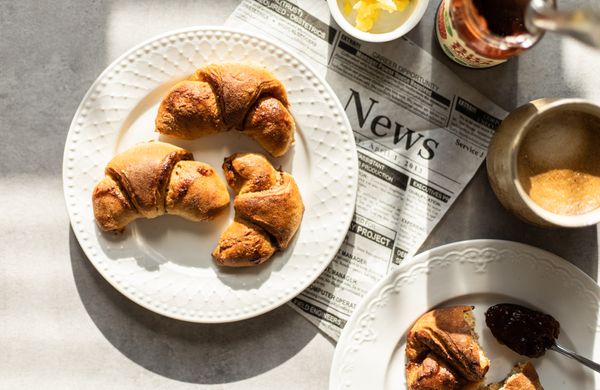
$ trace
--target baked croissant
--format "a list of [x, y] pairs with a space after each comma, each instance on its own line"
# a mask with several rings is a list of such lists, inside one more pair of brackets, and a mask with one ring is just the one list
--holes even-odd
[[249, 153], [245, 154], [235, 154], [225, 159], [223, 166], [227, 182], [237, 194], [234, 200], [235, 220], [222, 234], [213, 255], [219, 265], [234, 267], [252, 266], [266, 262], [277, 250], [286, 249], [301, 223], [304, 207], [298, 187], [290, 174], [276, 170], [263, 155]]
[[529, 362], [524, 363], [519, 363], [515, 365], [507, 377], [501, 382], [490, 384], [480, 390], [544, 390], [534, 366]]
[[105, 168], [105, 177], [95, 186], [92, 196], [94, 214], [99, 227], [106, 231], [120, 231], [129, 223], [138, 218], [153, 218], [167, 213], [177, 215], [193, 221], [211, 220], [229, 205], [229, 196], [226, 186], [210, 165], [196, 161], [191, 161], [193, 157], [192, 153], [184, 149], [165, 143], [153, 141], [137, 145], [114, 157]]
[[269, 71], [259, 67], [242, 64], [228, 63], [230, 64], [213, 64], [199, 69], [188, 79], [178, 83], [170, 90], [159, 106], [155, 130], [162, 134], [176, 138], [193, 139], [209, 134], [235, 129], [252, 138], [275, 157], [285, 154], [294, 139], [295, 123], [288, 109], [289, 105], [285, 88]]
[[471, 306], [457, 306], [453, 307], [436, 309], [425, 314], [418, 319], [407, 335], [406, 358], [406, 376], [409, 390], [424, 389], [462, 389], [470, 385], [477, 386], [483, 379], [489, 368], [489, 363], [477, 341], [477, 336], [474, 330], [474, 319]]
[[467, 382], [456, 374], [453, 369], [435, 354], [429, 353], [422, 361], [409, 361], [406, 366], [406, 380], [409, 385], [408, 388], [412, 390], [463, 390]]

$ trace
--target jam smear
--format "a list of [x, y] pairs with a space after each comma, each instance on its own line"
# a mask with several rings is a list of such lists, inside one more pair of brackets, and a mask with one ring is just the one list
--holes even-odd
[[505, 303], [492, 306], [485, 312], [486, 323], [494, 336], [497, 340], [519, 354], [532, 358], [543, 356], [545, 351], [553, 345], [559, 334], [560, 323], [551, 316], [519, 305]]

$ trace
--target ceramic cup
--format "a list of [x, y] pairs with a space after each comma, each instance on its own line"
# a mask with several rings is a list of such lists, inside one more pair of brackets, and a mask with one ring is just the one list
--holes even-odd
[[[595, 149], [600, 143], [600, 128], [595, 128], [589, 131], [578, 129], [580, 123], [600, 123], [600, 106], [589, 101], [578, 99], [538, 99], [518, 108], [507, 116], [497, 130], [490, 144], [487, 159], [487, 168], [490, 184], [501, 203], [524, 221], [544, 227], [580, 227], [600, 223], [600, 206], [585, 212], [571, 215], [551, 211], [534, 200], [530, 178], [523, 175], [523, 155], [530, 159], [537, 158], [539, 163], [557, 168], [563, 172], [561, 164], [569, 158], [586, 158], [594, 168], [591, 176], [597, 177], [600, 158], [600, 150]], [[567, 181], [572, 188], [568, 191], [578, 197], [578, 191], [584, 189], [574, 176], [573, 181]], [[540, 188], [542, 193], [561, 193], [561, 187], [555, 185], [550, 189]], [[600, 202], [600, 196], [596, 190], [590, 197], [586, 198], [587, 204], [597, 204], [588, 200], [590, 199]], [[531, 146], [538, 147], [538, 151], [525, 156], [525, 150], [530, 150]], [[582, 156], [588, 152], [588, 157]]]

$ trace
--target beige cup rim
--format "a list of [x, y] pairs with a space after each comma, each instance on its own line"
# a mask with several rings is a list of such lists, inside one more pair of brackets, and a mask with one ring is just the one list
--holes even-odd
[[[540, 218], [549, 222], [554, 225], [566, 227], [581, 227], [588, 226], [600, 223], [600, 208], [594, 210], [583, 214], [575, 215], [563, 215], [554, 213], [543, 208], [530, 198], [524, 189], [518, 177], [518, 168], [517, 161], [521, 144], [525, 136], [532, 127], [532, 125], [540, 119], [540, 116], [531, 116], [526, 120], [521, 129], [513, 140], [511, 147], [512, 152], [511, 161], [511, 177], [519, 195], [532, 212], [533, 212]], [[596, 116], [600, 119], [600, 106], [594, 102], [584, 99], [540, 99], [529, 102], [537, 107], [538, 115], [547, 114], [558, 109], [571, 109], [574, 111], [579, 111]]]

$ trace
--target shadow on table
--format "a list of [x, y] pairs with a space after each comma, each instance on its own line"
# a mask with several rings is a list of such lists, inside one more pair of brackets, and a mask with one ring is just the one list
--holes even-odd
[[228, 383], [256, 376], [278, 366], [298, 353], [319, 331], [286, 305], [253, 319], [227, 324], [196, 324], [171, 319], [154, 313], [130, 301], [111, 286], [96, 270], [84, 254], [72, 230], [70, 230], [69, 239], [71, 263], [76, 287], [86, 310], [97, 327], [110, 343], [132, 361], [157, 374], [173, 379], [186, 382], [208, 384]]

